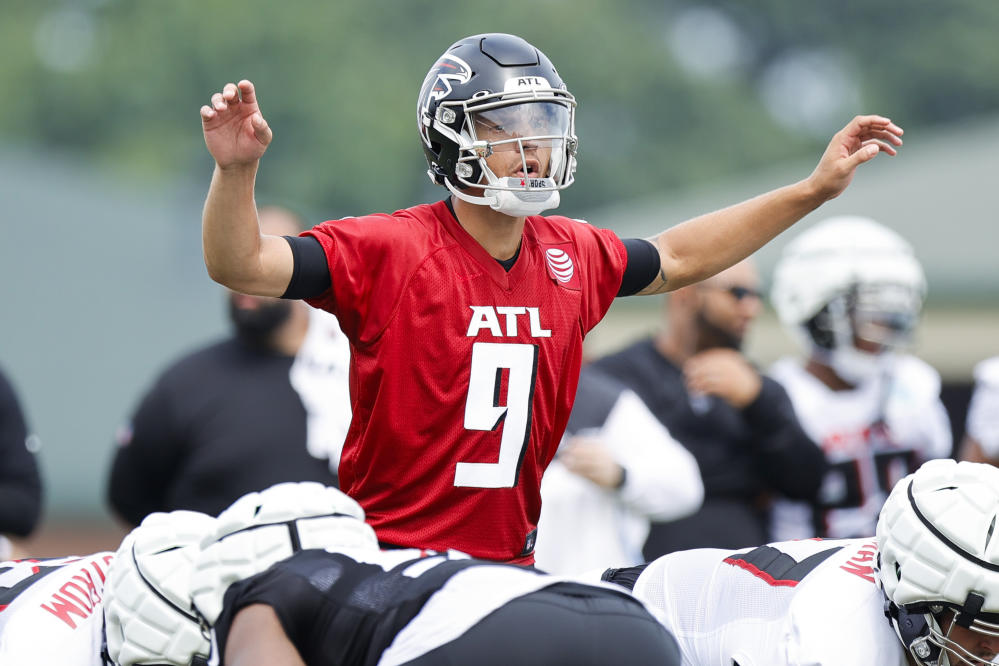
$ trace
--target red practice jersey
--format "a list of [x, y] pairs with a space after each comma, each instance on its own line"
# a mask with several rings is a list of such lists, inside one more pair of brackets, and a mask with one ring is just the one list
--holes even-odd
[[320, 240], [327, 257], [333, 287], [308, 303], [336, 314], [352, 348], [350, 382], [353, 417], [338, 470], [341, 488], [360, 503], [382, 542], [438, 550], [454, 548], [484, 559], [531, 562], [535, 531], [540, 509], [540, 481], [565, 429], [576, 390], [585, 334], [602, 319], [620, 287], [626, 263], [625, 247], [615, 233], [562, 217], [527, 217], [520, 253], [509, 273], [460, 226], [443, 201], [386, 214], [324, 222], [307, 233]]

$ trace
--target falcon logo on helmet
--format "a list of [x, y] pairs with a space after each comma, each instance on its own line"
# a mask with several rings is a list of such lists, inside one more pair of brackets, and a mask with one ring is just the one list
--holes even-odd
[[429, 145], [430, 141], [426, 129], [428, 108], [430, 104], [450, 95], [453, 90], [452, 82], [459, 85], [467, 84], [472, 74], [471, 67], [460, 58], [449, 54], [443, 54], [429, 71], [422, 86], [420, 95], [421, 107], [418, 111], [418, 123], [421, 135], [425, 144]]

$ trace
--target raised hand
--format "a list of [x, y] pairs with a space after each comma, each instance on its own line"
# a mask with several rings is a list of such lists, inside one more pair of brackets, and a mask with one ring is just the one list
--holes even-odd
[[247, 80], [242, 80], [237, 84], [227, 83], [221, 92], [211, 96], [211, 105], [203, 105], [200, 110], [206, 146], [220, 169], [236, 168], [255, 164], [264, 153], [273, 135], [259, 109], [253, 84]]
[[851, 182], [856, 169], [859, 165], [872, 159], [881, 151], [893, 156], [897, 154], [895, 147], [902, 145], [903, 130], [887, 118], [875, 115], [856, 116], [846, 127], [834, 135], [818, 164], [809, 179], [816, 192], [825, 200], [834, 198], [843, 192]]

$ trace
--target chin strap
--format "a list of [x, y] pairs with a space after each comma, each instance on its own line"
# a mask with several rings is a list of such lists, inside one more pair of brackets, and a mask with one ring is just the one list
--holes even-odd
[[906, 649], [916, 660], [922, 666], [949, 666], [950, 661], [941, 647], [930, 640], [930, 626], [925, 613], [911, 613], [893, 603], [885, 595], [884, 600], [884, 613]]
[[[485, 206], [512, 217], [525, 217], [539, 214], [544, 211], [556, 208], [560, 202], [560, 195], [557, 189], [547, 189], [554, 186], [552, 179], [529, 179], [543, 183], [538, 186], [546, 189], [494, 189], [486, 186], [484, 190], [485, 197], [475, 197], [459, 190], [449, 180], [445, 180], [446, 187], [458, 198], [468, 203]], [[498, 185], [513, 188], [525, 181], [519, 178], [503, 178]]]

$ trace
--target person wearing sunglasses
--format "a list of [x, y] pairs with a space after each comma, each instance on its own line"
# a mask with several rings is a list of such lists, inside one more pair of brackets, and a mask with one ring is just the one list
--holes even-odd
[[926, 290], [925, 276], [910, 244], [895, 231], [869, 218], [839, 216], [822, 221], [791, 240], [785, 247], [774, 271], [772, 301], [782, 323], [800, 344], [805, 354], [781, 359], [768, 372], [787, 389], [803, 427], [822, 450], [830, 466], [816, 505], [778, 497], [773, 509], [771, 538], [778, 540], [814, 537], [847, 538], [872, 534], [881, 508], [895, 482], [927, 460], [951, 455], [952, 437], [948, 415], [940, 399], [941, 379], [937, 370], [905, 351], [913, 338]]
[[766, 540], [767, 497], [774, 492], [807, 500], [812, 498], [825, 470], [825, 461], [798, 423], [788, 397], [778, 383], [761, 375], [741, 351], [742, 343], [762, 307], [758, 271], [748, 259], [704, 281], [672, 292], [666, 299], [664, 325], [656, 334], [593, 362], [596, 367], [612, 375], [636, 392], [676, 439], [692, 452], [700, 468], [704, 489], [703, 507], [688, 518], [653, 524], [643, 552], [648, 560], [676, 550], [707, 547], [736, 548]]

